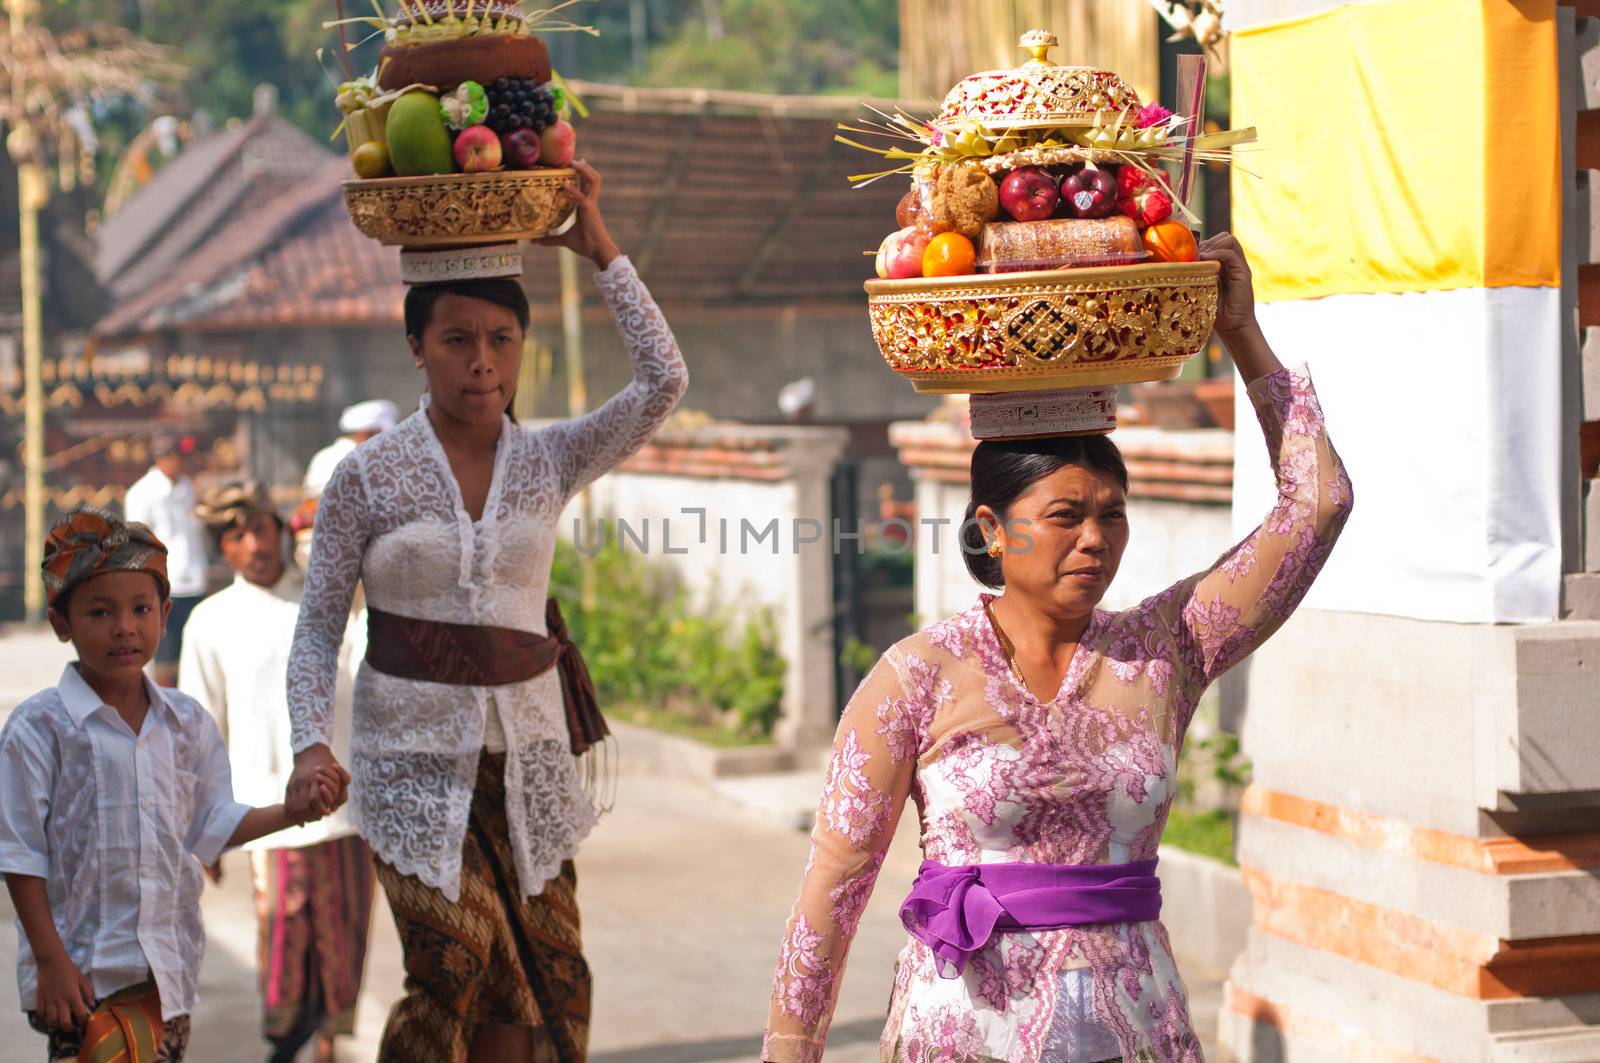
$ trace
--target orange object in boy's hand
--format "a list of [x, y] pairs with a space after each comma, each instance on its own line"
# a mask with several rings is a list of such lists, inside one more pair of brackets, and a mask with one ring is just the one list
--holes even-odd
[[923, 277], [961, 276], [974, 273], [976, 256], [975, 248], [971, 240], [957, 232], [945, 232], [932, 237], [923, 253]]
[[1155, 260], [1167, 262], [1192, 262], [1198, 260], [1198, 246], [1192, 231], [1180, 221], [1168, 220], [1151, 225], [1142, 234], [1143, 245]]

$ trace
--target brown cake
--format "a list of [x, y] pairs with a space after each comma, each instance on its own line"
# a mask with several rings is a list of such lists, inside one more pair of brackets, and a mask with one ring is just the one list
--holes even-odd
[[551, 79], [551, 64], [546, 46], [539, 38], [525, 35], [496, 35], [484, 37], [469, 37], [404, 46], [387, 46], [381, 54], [378, 77], [379, 88], [386, 92], [416, 84], [431, 86], [443, 93], [451, 92], [467, 79], [487, 84], [500, 77], [528, 79], [542, 85]]
[[416, 84], [431, 86], [446, 94], [468, 79], [486, 84], [500, 77], [531, 80], [542, 85], [551, 79], [551, 64], [546, 46], [540, 39], [524, 32], [523, 14], [515, 3], [497, 0], [404, 0], [393, 22], [392, 38], [379, 57], [378, 87], [386, 92]]
[[983, 226], [977, 254], [977, 267], [981, 272], [996, 273], [1052, 269], [1078, 266], [1119, 265], [1142, 261], [1147, 255], [1142, 245], [1137, 224], [1122, 214], [1098, 219], [1064, 219], [1027, 222], [994, 222]]

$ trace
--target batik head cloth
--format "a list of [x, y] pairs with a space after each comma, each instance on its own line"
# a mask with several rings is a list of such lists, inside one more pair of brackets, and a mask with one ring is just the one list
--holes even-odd
[[170, 592], [167, 576], [167, 549], [147, 526], [137, 523], [129, 523], [99, 509], [86, 507], [69, 514], [52, 528], [46, 540], [42, 567], [48, 602], [53, 608], [62, 594], [93, 576], [112, 571], [145, 571], [156, 577], [163, 598]]
[[228, 529], [248, 523], [258, 512], [267, 511], [277, 515], [267, 488], [257, 480], [226, 483], [210, 490], [197, 502], [194, 512], [196, 517], [214, 531], [219, 533]]

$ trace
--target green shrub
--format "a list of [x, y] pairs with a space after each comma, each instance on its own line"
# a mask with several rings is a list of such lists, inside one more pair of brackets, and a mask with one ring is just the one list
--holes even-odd
[[1163, 844], [1216, 859], [1230, 865], [1236, 865], [1234, 851], [1234, 819], [1228, 811], [1219, 809], [1195, 811], [1175, 806], [1170, 811], [1162, 840]]
[[[769, 739], [780, 711], [786, 663], [778, 651], [775, 623], [769, 610], [740, 614], [728, 604], [698, 610], [671, 569], [619, 544], [611, 535], [600, 549], [586, 558], [570, 541], [558, 540], [551, 576], [551, 592], [560, 599], [573, 636], [584, 655], [603, 707], [646, 706], [654, 718], [663, 713], [681, 716], [689, 723], [718, 725], [747, 740]], [[584, 564], [592, 566], [588, 577], [592, 597], [586, 602]], [[720, 599], [714, 586], [709, 599]]]

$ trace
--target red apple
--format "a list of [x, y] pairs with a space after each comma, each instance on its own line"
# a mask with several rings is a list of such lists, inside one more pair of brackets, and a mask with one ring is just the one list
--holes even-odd
[[1034, 167], [1025, 167], [1009, 173], [1000, 185], [999, 196], [1001, 206], [1015, 220], [1024, 222], [1046, 220], [1054, 213], [1060, 194], [1055, 180], [1045, 170]]
[[1061, 186], [1061, 195], [1071, 216], [1079, 218], [1095, 218], [1107, 216], [1115, 211], [1118, 188], [1116, 176], [1112, 171], [1089, 164], [1068, 174], [1063, 180]]
[[888, 235], [881, 244], [876, 259], [876, 274], [882, 279], [908, 279], [922, 276], [923, 254], [932, 237], [913, 226], [908, 226]]
[[506, 160], [510, 168], [520, 170], [532, 169], [539, 163], [542, 153], [542, 146], [539, 134], [529, 127], [522, 127], [510, 131], [503, 139], [503, 144]]
[[560, 167], [568, 165], [575, 155], [576, 142], [575, 131], [571, 124], [564, 120], [559, 120], [546, 128], [540, 136], [541, 152], [541, 161], [545, 166]]
[[458, 165], [463, 172], [469, 173], [491, 171], [501, 167], [503, 153], [499, 138], [493, 130], [483, 125], [474, 125], [463, 130], [456, 138], [454, 144], [454, 154]]

